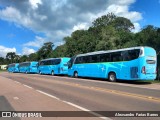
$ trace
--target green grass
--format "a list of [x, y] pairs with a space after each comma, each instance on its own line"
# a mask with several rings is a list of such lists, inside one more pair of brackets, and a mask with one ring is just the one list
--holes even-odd
[[160, 80], [148, 80], [143, 82], [149, 82], [154, 84], [155, 83], [160, 83]]
[[160, 83], [160, 80], [153, 80], [155, 81], [150, 81], [153, 83]]
[[0, 70], [0, 72], [6, 72], [8, 70]]

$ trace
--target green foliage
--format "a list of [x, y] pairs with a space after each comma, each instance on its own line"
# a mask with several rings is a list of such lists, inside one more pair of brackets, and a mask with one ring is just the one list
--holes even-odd
[[24, 62], [28, 61], [28, 56], [27, 55], [23, 55], [22, 57], [21, 55], [19, 62]]
[[5, 63], [5, 59], [2, 57], [0, 57], [0, 65], [6, 64]]
[[130, 32], [133, 28], [134, 30], [134, 26], [132, 22], [131, 24], [131, 21], [128, 19], [123, 17], [118, 17], [114, 19], [111, 23], [111, 24], [116, 30]]
[[109, 25], [112, 21], [113, 23], [113, 19], [114, 21], [116, 17], [113, 13], [108, 13], [108, 14], [98, 18], [93, 22], [92, 21], [93, 26], [91, 27], [103, 27]]
[[29, 61], [38, 61], [38, 57], [37, 53], [33, 53], [29, 55], [28, 58]]
[[52, 49], [54, 45], [52, 42], [48, 42], [44, 43], [44, 45], [38, 50], [37, 55], [37, 57], [40, 61], [40, 59], [44, 59], [50, 57], [51, 57]]
[[7, 52], [6, 59], [8, 61], [4, 62], [8, 64], [10, 63], [14, 63], [19, 62], [20, 56], [18, 54], [17, 56], [15, 52], [9, 52], [8, 54]]
[[52, 58], [61, 57], [67, 57], [66, 52], [66, 45], [63, 45], [56, 47], [55, 50], [52, 51], [51, 56]]

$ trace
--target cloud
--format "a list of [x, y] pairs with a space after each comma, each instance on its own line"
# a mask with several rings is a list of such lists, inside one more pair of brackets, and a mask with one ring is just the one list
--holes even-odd
[[141, 28], [140, 27], [140, 23], [139, 25], [138, 21], [142, 20], [142, 14], [138, 12], [134, 11], [129, 11], [129, 5], [134, 2], [136, 1], [134, 0], [122, 0], [124, 1], [120, 0], [118, 3], [116, 0], [115, 4], [114, 2], [114, 0], [112, 2], [114, 3], [114, 4], [113, 4], [109, 5], [107, 9], [106, 8], [106, 12], [113, 12], [115, 15], [127, 18], [131, 20], [131, 22], [133, 22], [135, 29], [131, 32], [137, 33], [135, 32], [139, 32]]
[[37, 47], [38, 48], [42, 46], [45, 40], [44, 39], [44, 38], [37, 36], [36, 36], [34, 41], [30, 41], [30, 42], [24, 44], [23, 46], [33, 47]]
[[31, 5], [33, 9], [37, 9], [38, 8], [38, 4], [42, 4], [42, 1], [40, 0], [29, 0], [29, 2]]
[[0, 44], [0, 57], [6, 57], [6, 54], [9, 52], [15, 52], [16, 54], [16, 48], [12, 47], [14, 48], [8, 48], [4, 46], [2, 46]]
[[87, 29], [89, 25], [86, 23], [78, 23], [77, 25], [73, 26], [73, 31], [79, 30], [82, 29]]
[[134, 27], [136, 28], [131, 31], [134, 33], [136, 33], [140, 31], [141, 29], [140, 24], [138, 23], [134, 23]]
[[37, 52], [33, 49], [26, 47], [24, 47], [22, 51], [23, 56], [24, 55], [28, 55], [32, 53], [33, 53]]
[[[136, 11], [130, 11], [129, 9], [130, 5], [134, 3], [136, 1], [134, 0], [80, 0], [46, 0], [23, 0], [16, 2], [12, 0], [0, 0], [0, 5], [4, 7], [0, 11], [0, 19], [6, 20], [25, 27], [34, 31], [35, 32], [40, 32], [45, 33], [46, 37], [43, 42], [50, 41], [51, 41], [56, 45], [61, 44], [63, 41], [63, 37], [70, 35], [74, 30], [83, 29], [87, 29], [97, 17], [99, 17], [103, 15], [105, 15], [109, 12], [113, 12], [114, 13], [118, 16], [126, 17], [128, 18], [135, 24], [139, 27], [137, 24], [142, 18], [142, 14]], [[41, 41], [37, 38], [36, 39], [30, 42], [25, 44], [25, 46], [32, 46], [37, 47], [41, 46], [37, 43], [37, 41]]]

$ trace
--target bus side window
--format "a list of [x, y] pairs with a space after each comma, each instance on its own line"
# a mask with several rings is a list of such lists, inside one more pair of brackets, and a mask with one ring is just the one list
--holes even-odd
[[138, 49], [134, 49], [136, 50], [129, 50], [129, 56], [132, 58], [129, 60], [133, 60], [138, 58], [139, 56], [140, 50]]
[[127, 51], [123, 51], [122, 53], [123, 61], [127, 61], [131, 60], [131, 56], [129, 55], [128, 50]]
[[41, 61], [40, 60], [39, 65], [44, 65], [43, 61]]
[[91, 56], [84, 56], [83, 59], [83, 63], [91, 63], [92, 62], [91, 58], [92, 60]]
[[114, 62], [122, 61], [122, 59], [121, 52], [113, 52], [115, 53], [111, 53], [111, 61]]
[[80, 57], [78, 57], [75, 59], [75, 63], [73, 64], [78, 64], [78, 58]]
[[77, 57], [75, 61], [75, 64], [79, 64], [82, 63], [82, 57]]
[[61, 60], [62, 59], [55, 59], [55, 65], [56, 65], [60, 64]]
[[97, 55], [92, 55], [90, 59], [92, 60], [89, 62], [93, 63], [97, 63], [98, 62], [98, 58]]

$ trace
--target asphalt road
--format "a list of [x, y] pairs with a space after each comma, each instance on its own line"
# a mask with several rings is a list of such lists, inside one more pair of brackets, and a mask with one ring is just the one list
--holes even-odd
[[[45, 75], [31, 74], [9, 73], [0, 73], [1, 80], [6, 78], [10, 84], [10, 88], [14, 88], [14, 90], [19, 91], [20, 95], [19, 97], [28, 97], [29, 100], [23, 101], [23, 105], [27, 105], [24, 107], [16, 105], [18, 103], [11, 102], [14, 110], [46, 110], [50, 111], [50, 110], [54, 111], [58, 110], [67, 111], [87, 111], [85, 110], [91, 111], [96, 111], [94, 112], [90, 114], [96, 114], [97, 111], [160, 111], [160, 84], [154, 85], [146, 83], [133, 83], [135, 84], [129, 83], [111, 83], [104, 80], [97, 80], [77, 78], [71, 78], [63, 76], [55, 76]], [[127, 119], [125, 120], [132, 119], [141, 119], [139, 120], [146, 119], [155, 120], [160, 118], [154, 117], [127, 118], [117, 117], [109, 117], [115, 120], [123, 119], [121, 120]], [[94, 118], [91, 119], [107, 119], [109, 118]], [[0, 93], [2, 94], [1, 88], [5, 88], [4, 86], [0, 88]], [[52, 99], [50, 104], [47, 99]], [[82, 119], [90, 119], [92, 118], [88, 117]], [[55, 105], [56, 100], [56, 106], [53, 106], [52, 101]], [[3, 85], [0, 80], [0, 86]], [[30, 89], [30, 91], [22, 89], [26, 89]], [[36, 102], [38, 98], [40, 101]], [[32, 103], [31, 99], [34, 99]], [[5, 98], [9, 101], [10, 99]], [[3, 94], [5, 97], [5, 92]], [[100, 114], [98, 112], [97, 116]], [[27, 103], [28, 101], [29, 105]], [[19, 87], [14, 87], [17, 86]], [[42, 103], [41, 100], [42, 98]]]

